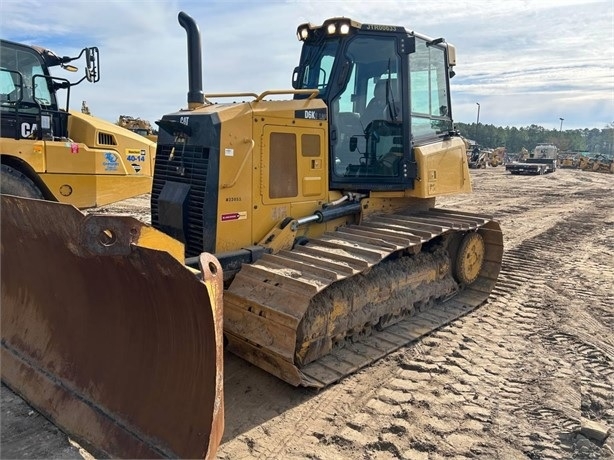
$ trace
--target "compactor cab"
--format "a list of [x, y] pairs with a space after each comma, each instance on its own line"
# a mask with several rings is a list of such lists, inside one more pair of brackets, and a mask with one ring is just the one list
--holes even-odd
[[[0, 151], [2, 166], [2, 193], [35, 198], [42, 198], [69, 203], [81, 208], [99, 206], [150, 191], [155, 151], [155, 144], [115, 125], [82, 113], [69, 111], [71, 88], [85, 81], [95, 83], [99, 81], [99, 52], [97, 47], [84, 48], [76, 57], [58, 56], [45, 48], [0, 40]], [[50, 69], [56, 66], [73, 73], [79, 69], [72, 63], [81, 61], [85, 72], [79, 80], [72, 82], [65, 78], [52, 75]]]

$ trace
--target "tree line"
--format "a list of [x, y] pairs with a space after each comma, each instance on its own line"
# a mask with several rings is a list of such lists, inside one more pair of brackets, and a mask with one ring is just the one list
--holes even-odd
[[505, 147], [509, 153], [520, 152], [522, 148], [532, 151], [537, 144], [548, 143], [556, 146], [562, 151], [585, 152], [589, 154], [601, 153], [614, 156], [614, 121], [602, 129], [592, 128], [566, 130], [548, 129], [534, 124], [526, 127], [501, 127], [481, 123], [477, 126], [475, 122], [470, 124], [464, 123], [456, 123], [456, 127], [464, 138], [473, 140], [482, 148], [490, 148]]

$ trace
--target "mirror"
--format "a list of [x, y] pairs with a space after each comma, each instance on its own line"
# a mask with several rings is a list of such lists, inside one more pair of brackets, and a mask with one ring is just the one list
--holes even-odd
[[87, 80], [91, 82], [95, 82], [99, 81], [99, 75], [98, 71], [99, 67], [99, 51], [97, 47], [91, 47], [85, 49], [86, 57], [86, 69], [85, 71]]

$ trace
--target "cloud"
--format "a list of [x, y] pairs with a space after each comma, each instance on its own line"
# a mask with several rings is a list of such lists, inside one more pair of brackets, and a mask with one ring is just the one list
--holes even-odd
[[[481, 122], [523, 127], [535, 123], [550, 128], [558, 127], [559, 117], [563, 117], [567, 128], [603, 127], [614, 119], [614, 7], [611, 1], [560, 0], [556, 2], [508, 1], [363, 1], [237, 1], [153, 0], [125, 1], [33, 0], [3, 0], [0, 4], [0, 30], [4, 38], [47, 46], [60, 54], [73, 54], [84, 46], [98, 46], [101, 54], [101, 80], [96, 86], [84, 83], [74, 88], [71, 94], [72, 105], [77, 109], [85, 99], [94, 114], [113, 122], [121, 114], [139, 116], [153, 121], [186, 105], [187, 83], [187, 53], [185, 33], [176, 21], [180, 9], [193, 16], [200, 28], [203, 42], [203, 80], [205, 92], [260, 92], [266, 89], [290, 89], [291, 75], [300, 55], [300, 44], [295, 37], [296, 27], [303, 22], [321, 23], [329, 17], [344, 16], [363, 22], [400, 25], [432, 37], [442, 36], [458, 48], [457, 76], [452, 80], [453, 114], [458, 121], [469, 122], [475, 119], [477, 101], [482, 107]], [[42, 22], [40, 11], [46, 11]]]

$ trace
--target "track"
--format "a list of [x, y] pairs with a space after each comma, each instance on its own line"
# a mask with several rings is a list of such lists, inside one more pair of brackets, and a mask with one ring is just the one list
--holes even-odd
[[[500, 226], [488, 216], [446, 210], [432, 209], [418, 213], [375, 216], [358, 226], [341, 227], [292, 250], [265, 256], [253, 265], [244, 266], [224, 295], [225, 329], [229, 350], [291, 384], [321, 388], [336, 382], [407, 344], [424, 336], [478, 307], [488, 298], [498, 276], [503, 249]], [[453, 240], [458, 245], [463, 237], [476, 237], [484, 243], [481, 252], [484, 260], [467, 287], [457, 283], [452, 276], [454, 263]], [[464, 259], [474, 255], [468, 253], [457, 257]]]

